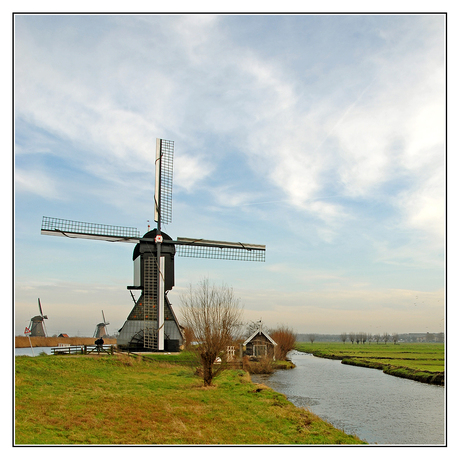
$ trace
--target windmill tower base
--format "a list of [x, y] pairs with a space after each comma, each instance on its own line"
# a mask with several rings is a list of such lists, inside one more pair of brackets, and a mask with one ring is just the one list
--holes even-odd
[[[158, 324], [157, 317], [147, 321], [144, 316], [143, 301], [143, 296], [141, 296], [134, 307], [121, 329], [117, 338], [117, 344], [118, 348], [135, 352], [153, 352], [157, 351], [174, 352], [180, 351], [180, 348], [183, 342], [183, 337], [178, 324], [176, 317], [166, 296], [165, 297], [164, 341], [164, 350], [158, 350], [157, 334], [154, 333], [158, 330]], [[152, 348], [145, 348], [145, 334], [146, 328], [153, 332], [153, 339], [151, 343]]]

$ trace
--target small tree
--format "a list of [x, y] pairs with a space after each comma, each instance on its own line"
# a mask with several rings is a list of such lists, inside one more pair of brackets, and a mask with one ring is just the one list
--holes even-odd
[[340, 334], [340, 337], [343, 343], [345, 344], [346, 341], [348, 336], [346, 332], [344, 332]]
[[354, 332], [350, 332], [349, 334], [349, 338], [352, 344], [353, 344], [356, 338], [356, 336]]
[[383, 334], [382, 338], [385, 344], [385, 346], [390, 338], [389, 334], [386, 332], [384, 333]]
[[374, 340], [376, 341], [377, 345], [381, 339], [381, 338], [380, 334], [375, 334], [374, 336]]
[[[225, 286], [219, 288], [209, 285], [209, 280], [203, 280], [195, 290], [190, 286], [189, 292], [181, 297], [182, 308], [181, 312], [184, 320], [185, 327], [192, 331], [197, 344], [194, 349], [200, 359], [203, 369], [203, 378], [205, 387], [211, 385], [214, 377], [223, 369], [223, 365], [227, 359], [227, 347], [231, 345], [238, 336], [241, 328], [242, 309], [239, 304], [239, 300], [234, 297], [233, 290]], [[214, 364], [219, 356], [222, 364]]]
[[399, 338], [399, 334], [397, 333], [393, 333], [391, 337], [394, 344], [396, 344], [398, 342]]
[[312, 344], [316, 338], [315, 334], [310, 334], [308, 335], [308, 339]]
[[262, 321], [260, 320], [258, 321], [250, 321], [250, 322], [246, 324], [246, 336], [250, 336], [260, 329], [264, 330], [264, 325]]
[[269, 333], [271, 337], [277, 344], [275, 348], [275, 359], [280, 360], [285, 360], [288, 352], [294, 349], [296, 340], [296, 335], [292, 329], [286, 326], [281, 326], [274, 330], [271, 330]]

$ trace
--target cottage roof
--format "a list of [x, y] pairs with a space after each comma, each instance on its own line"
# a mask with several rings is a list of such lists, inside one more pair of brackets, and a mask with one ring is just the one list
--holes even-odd
[[244, 346], [248, 344], [255, 336], [259, 334], [259, 333], [263, 335], [275, 346], [278, 344], [265, 332], [259, 327], [243, 344]]

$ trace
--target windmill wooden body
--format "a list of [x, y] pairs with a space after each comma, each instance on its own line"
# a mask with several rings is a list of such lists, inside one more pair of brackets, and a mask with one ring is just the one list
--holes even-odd
[[[174, 240], [162, 230], [162, 225], [170, 223], [172, 219], [172, 187], [174, 142], [157, 138], [155, 170], [154, 218], [158, 227], [141, 236], [136, 228], [87, 223], [47, 217], [43, 217], [41, 230], [41, 234], [131, 243], [136, 243], [133, 253], [134, 273], [134, 284], [127, 287], [130, 291], [135, 304], [119, 333], [116, 344], [121, 348], [136, 350], [165, 351], [177, 351], [182, 343], [183, 337], [179, 323], [166, 294], [174, 287], [174, 263], [175, 255], [190, 257], [253, 261], [265, 261], [265, 246], [261, 245], [188, 238], [178, 238]], [[141, 291], [137, 301], [132, 291]]]

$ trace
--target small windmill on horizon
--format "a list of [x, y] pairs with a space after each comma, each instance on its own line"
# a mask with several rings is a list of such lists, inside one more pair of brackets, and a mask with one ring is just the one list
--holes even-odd
[[31, 318], [28, 330], [30, 331], [30, 337], [47, 337], [44, 319], [48, 319], [48, 316], [43, 314], [40, 298], [38, 298], [39, 315], [37, 315]]
[[106, 321], [105, 316], [103, 310], [102, 311], [103, 322], [97, 324], [96, 327], [93, 337], [98, 338], [108, 337], [108, 332], [106, 326], [110, 324]]
[[[42, 218], [41, 234], [77, 238], [103, 240], [113, 242], [136, 243], [133, 253], [134, 271], [134, 284], [128, 287], [135, 304], [119, 333], [117, 340], [118, 347], [135, 351], [178, 351], [183, 341], [183, 335], [174, 311], [166, 295], [174, 287], [174, 258], [176, 254], [185, 257], [190, 257], [265, 262], [265, 245], [250, 244], [209, 240], [198, 238], [178, 238], [174, 240], [162, 230], [162, 225], [172, 222], [172, 188], [174, 141], [156, 139], [154, 219], [157, 223], [157, 228], [149, 231], [141, 237], [137, 228], [114, 226], [74, 221], [47, 217]], [[137, 301], [132, 291], [141, 291]]]

